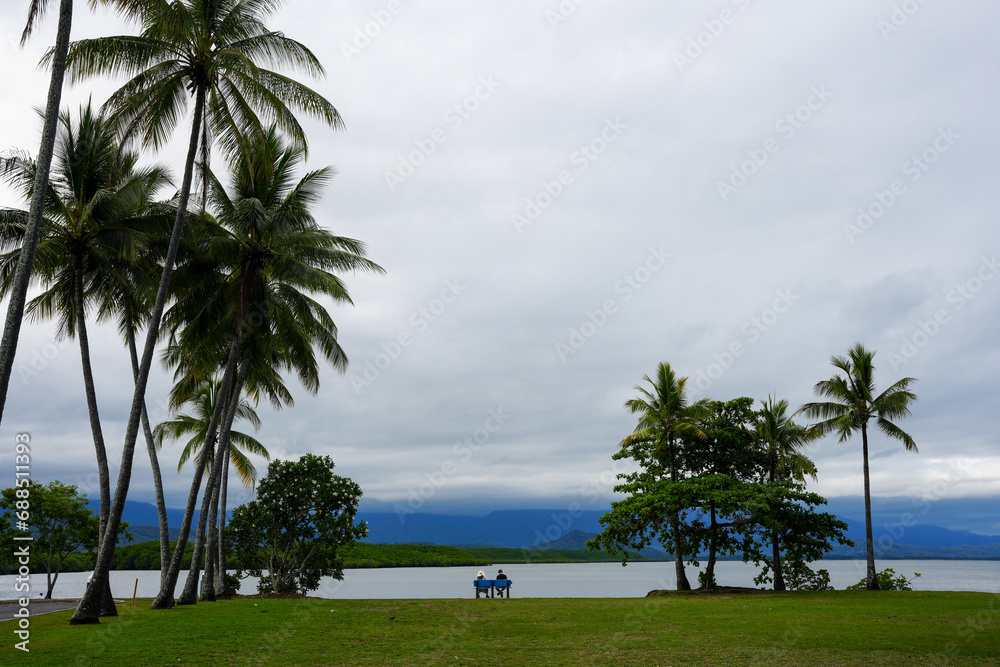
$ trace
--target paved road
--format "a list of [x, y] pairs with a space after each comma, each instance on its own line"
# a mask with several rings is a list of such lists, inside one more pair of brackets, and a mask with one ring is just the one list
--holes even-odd
[[[31, 599], [28, 606], [29, 611], [31, 616], [62, 611], [75, 609], [79, 600], [47, 600]], [[21, 607], [19, 603], [15, 601], [5, 601], [0, 603], [0, 622], [12, 620], [15, 618], [15, 614]]]

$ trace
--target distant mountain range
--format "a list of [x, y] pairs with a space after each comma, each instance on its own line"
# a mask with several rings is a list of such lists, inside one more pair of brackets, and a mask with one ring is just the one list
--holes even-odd
[[[481, 517], [422, 513], [360, 512], [358, 516], [369, 524], [369, 535], [365, 541], [372, 543], [417, 543], [462, 546], [495, 546], [511, 548], [582, 549], [586, 541], [602, 530], [599, 518], [604, 511], [538, 510], [498, 510]], [[918, 523], [904, 514], [891, 521], [874, 518], [873, 524], [877, 558], [1000, 558], [1000, 536], [953, 530], [934, 525]], [[158, 539], [156, 508], [148, 503], [127, 501], [123, 517], [129, 523], [136, 542]], [[838, 545], [830, 555], [836, 558], [863, 558], [865, 553], [865, 522], [850, 518], [842, 518], [848, 525], [847, 536], [856, 542], [853, 548]], [[168, 522], [174, 539], [183, 516], [183, 510], [168, 509]], [[642, 554], [653, 558], [666, 556], [654, 544], [651, 550]]]

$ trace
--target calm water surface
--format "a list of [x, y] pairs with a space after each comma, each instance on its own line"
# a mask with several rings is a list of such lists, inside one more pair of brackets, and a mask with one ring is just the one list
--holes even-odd
[[[513, 597], [641, 597], [651, 590], [675, 588], [673, 562], [640, 562], [624, 568], [618, 563], [530, 564], [499, 564], [483, 569], [491, 579], [500, 567], [513, 581]], [[459, 598], [473, 596], [472, 582], [479, 567], [451, 567], [447, 568], [396, 568], [347, 570], [343, 582], [325, 578], [313, 596], [334, 599]], [[913, 583], [914, 590], [939, 590], [1000, 592], [1000, 561], [887, 560], [876, 562], [879, 570], [889, 567], [910, 578], [916, 571], [923, 575]], [[136, 585], [138, 597], [153, 597], [158, 593], [159, 571], [116, 571], [111, 573], [112, 592], [117, 599], [131, 598]], [[832, 585], [839, 590], [858, 582], [865, 574], [865, 561], [838, 561], [815, 563], [813, 569], [825, 568], [830, 572]], [[752, 587], [757, 568], [740, 562], [718, 562], [716, 578], [720, 585]], [[64, 573], [59, 576], [53, 597], [78, 598], [83, 594], [89, 573]], [[0, 576], [0, 599], [11, 599], [23, 594], [15, 592], [15, 576]], [[32, 575], [32, 595], [46, 592], [44, 575]], [[247, 579], [242, 584], [241, 593], [256, 592], [256, 579]], [[689, 568], [687, 574], [692, 583], [697, 582], [697, 568]], [[176, 591], [180, 593], [187, 575], [186, 571], [181, 574]]]

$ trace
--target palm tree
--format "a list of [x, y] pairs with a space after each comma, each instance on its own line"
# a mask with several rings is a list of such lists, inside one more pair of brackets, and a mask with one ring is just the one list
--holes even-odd
[[[127, 494], [146, 385], [184, 224], [199, 143], [209, 144], [211, 138], [201, 134], [210, 127], [224, 146], [234, 147], [242, 130], [259, 126], [258, 112], [278, 123], [304, 150], [305, 137], [292, 109], [305, 112], [336, 128], [342, 125], [338, 112], [325, 98], [294, 80], [260, 66], [264, 64], [290, 65], [316, 76], [324, 74], [321, 64], [305, 46], [265, 27], [265, 20], [282, 4], [282, 0], [112, 0], [125, 17], [140, 25], [140, 35], [97, 38], [73, 44], [66, 64], [73, 81], [100, 74], [123, 75], [131, 77], [104, 105], [125, 128], [126, 136], [140, 137], [147, 146], [160, 147], [167, 139], [187, 105], [189, 91], [194, 95], [193, 119], [173, 230], [164, 261], [160, 284], [148, 320], [148, 327], [124, 442], [120, 471], [107, 529], [116, 534]], [[73, 624], [97, 622], [97, 596], [90, 589], [102, 584], [110, 568], [113, 550], [100, 548], [92, 581], [71, 620]], [[233, 377], [223, 378], [223, 393], [228, 393]], [[195, 482], [200, 485], [201, 478], [196, 469]]]
[[[278, 371], [294, 372], [310, 394], [319, 390], [319, 369], [316, 350], [340, 372], [346, 371], [347, 359], [337, 339], [337, 327], [323, 305], [308, 294], [319, 294], [350, 304], [349, 293], [335, 271], [382, 271], [379, 266], [366, 259], [363, 243], [334, 235], [318, 225], [309, 210], [333, 174], [329, 167], [311, 172], [296, 181], [293, 175], [305, 156], [301, 146], [287, 145], [273, 125], [261, 135], [246, 139], [232, 159], [229, 189], [213, 176], [210, 203], [218, 224], [207, 234], [203, 254], [219, 265], [212, 279], [201, 272], [191, 296], [181, 293], [166, 320], [177, 331], [172, 351], [181, 376], [197, 375], [205, 369], [226, 366], [226, 374], [237, 378], [230, 395], [237, 395], [245, 388], [267, 395], [276, 406], [290, 399]], [[179, 602], [193, 603], [202, 550], [205, 518], [222, 469], [217, 467], [205, 490], [189, 577]], [[221, 425], [216, 458], [223, 461], [234, 413], [232, 405]], [[180, 279], [185, 286], [193, 282], [186, 275]], [[197, 501], [192, 494], [189, 505]]]
[[[190, 458], [199, 452], [208, 439], [208, 427], [218, 399], [220, 382], [213, 378], [200, 387], [187, 401], [194, 409], [194, 415], [183, 413], [171, 420], [160, 423], [153, 431], [154, 441], [159, 448], [166, 439], [179, 439], [187, 436], [191, 436], [181, 453], [178, 464], [178, 473]], [[247, 454], [259, 455], [269, 461], [269, 454], [263, 444], [250, 435], [236, 431], [231, 431], [231, 442], [234, 446], [230, 452], [230, 462], [235, 468], [245, 486], [251, 488], [256, 484], [257, 472]], [[253, 407], [247, 400], [241, 399], [237, 408], [236, 418], [248, 421], [257, 430], [261, 424], [260, 419]], [[208, 465], [212, 465], [211, 458]]]
[[[641, 384], [634, 387], [641, 394], [636, 398], [626, 401], [625, 406], [634, 414], [640, 415], [635, 431], [621, 443], [623, 447], [640, 442], [653, 443], [655, 456], [669, 471], [671, 483], [679, 481], [678, 441], [681, 436], [706, 437], [698, 426], [699, 421], [710, 415], [707, 398], [689, 405], [685, 395], [686, 378], [677, 379], [669, 363], [661, 362], [657, 368], [655, 381], [645, 374], [642, 379], [651, 386], [649, 390]], [[678, 590], [692, 590], [684, 569], [685, 551], [682, 544], [679, 513], [675, 511], [670, 517], [675, 560], [675, 570]]]
[[[175, 419], [159, 424], [153, 433], [160, 447], [165, 438], [177, 439], [190, 436], [181, 454], [178, 465], [178, 473], [186, 461], [199, 452], [208, 440], [208, 428], [214, 413], [219, 391], [220, 382], [215, 378], [211, 378], [186, 401], [194, 407], [195, 415], [179, 414]], [[257, 455], [269, 460], [269, 454], [264, 446], [252, 436], [235, 430], [229, 430], [229, 463], [235, 467], [244, 485], [252, 489], [257, 479], [257, 470], [246, 453]], [[228, 483], [228, 463], [222, 473], [221, 488], [213, 492], [208, 520], [209, 529], [208, 554], [206, 565], [206, 581], [213, 581], [215, 564], [219, 562], [223, 583], [225, 571], [225, 556], [222, 539], [218, 540], [219, 549], [213, 550], [217, 513], [221, 507], [221, 518], [218, 524], [219, 535], [223, 535], [226, 509], [226, 490]], [[260, 419], [252, 405], [244, 399], [239, 399], [234, 418], [248, 421], [257, 430], [260, 426]], [[203, 599], [215, 599], [209, 585], [203, 594]], [[210, 458], [208, 463], [210, 471], [213, 462]]]
[[874, 418], [876, 427], [887, 436], [902, 442], [907, 451], [918, 451], [913, 438], [897, 426], [892, 420], [910, 415], [910, 406], [918, 398], [909, 389], [916, 380], [910, 377], [903, 378], [876, 396], [873, 359], [875, 353], [867, 350], [861, 343], [856, 343], [846, 357], [834, 355], [830, 363], [844, 374], [817, 383], [814, 388], [816, 395], [832, 399], [825, 402], [806, 403], [800, 410], [808, 416], [823, 420], [812, 426], [820, 435], [837, 431], [840, 442], [844, 442], [859, 430], [862, 437], [863, 470], [866, 525], [867, 577], [866, 586], [868, 590], [879, 590], [874, 560], [874, 548], [872, 528], [868, 450], [868, 422]]
[[[83, 108], [75, 127], [67, 114], [61, 114], [54, 169], [48, 185], [33, 278], [47, 286], [44, 292], [29, 303], [26, 309], [33, 318], [59, 317], [59, 334], [79, 339], [88, 410], [98, 465], [102, 540], [108, 521], [111, 503], [108, 463], [95, 391], [86, 320], [88, 305], [119, 285], [133, 282], [135, 274], [131, 269], [144, 238], [143, 227], [150, 228], [150, 202], [155, 192], [168, 182], [163, 168], [138, 169], [134, 153], [120, 154], [113, 126], [93, 113], [89, 105]], [[25, 156], [5, 160], [0, 166], [0, 173], [32, 199], [37, 164]], [[12, 285], [10, 269], [21, 248], [0, 256], [1, 293], [6, 293]], [[6, 211], [6, 217], [28, 217], [26, 212]], [[15, 236], [2, 239], [7, 243], [25, 242]], [[105, 610], [103, 615], [115, 615], [113, 602]], [[5, 225], [4, 232], [15, 231]]]
[[[68, 47], [71, 30], [73, 6], [72, 0], [61, 0], [56, 42], [52, 56], [52, 70], [45, 111], [42, 135], [37, 158], [27, 224], [16, 269], [12, 281], [11, 298], [8, 308], [0, 351], [0, 423], [2, 419], [29, 286], [42, 223], [44, 201], [54, 149]], [[25, 44], [34, 28], [35, 22], [44, 12], [49, 0], [31, 0], [27, 22], [21, 38], [21, 46]]]
[[[138, 381], [139, 365], [136, 336], [152, 307], [152, 301], [155, 297], [157, 279], [162, 270], [152, 251], [161, 239], [165, 242], [169, 233], [169, 224], [165, 233], [156, 235], [152, 238], [153, 243], [138, 260], [134, 275], [137, 280], [127, 283], [118, 283], [113, 291], [103, 294], [98, 320], [113, 319], [117, 321], [119, 332], [125, 340], [129, 352], [134, 382]], [[169, 531], [163, 487], [157, 451], [144, 400], [141, 415], [141, 423], [152, 472], [160, 538], [161, 578], [165, 572], [169, 559]], [[167, 215], [173, 220], [174, 216], [169, 214], [170, 208], [166, 207]]]
[[[816, 479], [816, 465], [800, 451], [807, 442], [815, 437], [814, 433], [805, 427], [796, 424], [788, 414], [788, 402], [783, 399], [777, 402], [770, 395], [767, 401], [763, 402], [756, 428], [760, 441], [766, 448], [768, 467], [768, 481], [773, 482], [781, 478], [790, 478], [800, 482], [804, 482], [806, 474]], [[780, 556], [780, 538], [776, 531], [771, 534], [772, 544], [772, 567], [774, 574], [774, 591], [786, 591]]]

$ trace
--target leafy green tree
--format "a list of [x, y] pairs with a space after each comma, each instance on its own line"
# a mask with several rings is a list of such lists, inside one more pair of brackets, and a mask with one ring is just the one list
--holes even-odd
[[[58, 334], [79, 339], [84, 385], [99, 474], [101, 531], [107, 526], [111, 503], [109, 468], [95, 389], [86, 319], [96, 299], [120, 285], [133, 282], [135, 275], [131, 270], [148, 233], [155, 224], [155, 216], [149, 216], [154, 195], [168, 182], [162, 167], [139, 168], [136, 154], [121, 151], [113, 125], [95, 114], [88, 103], [75, 124], [67, 113], [61, 114], [55, 161], [48, 184], [43, 220], [34, 268], [34, 280], [43, 284], [45, 290], [28, 304], [27, 311], [34, 318], [58, 317]], [[12, 267], [23, 246], [23, 226], [16, 223], [27, 219], [29, 212], [5, 210], [2, 215], [14, 224], [0, 226], [0, 245], [16, 247], [0, 256], [0, 295], [12, 289]], [[0, 174], [30, 199], [38, 165], [23, 154], [0, 161]], [[114, 607], [106, 590], [104, 614], [114, 616]]]
[[803, 484], [791, 479], [768, 480], [769, 457], [756, 432], [757, 417], [751, 398], [740, 398], [725, 402], [716, 401], [703, 404], [712, 414], [699, 420], [697, 433], [692, 431], [680, 439], [674, 469], [681, 473], [674, 482], [664, 459], [655, 455], [648, 442], [635, 442], [614, 455], [619, 458], [629, 457], [639, 465], [638, 471], [620, 474], [616, 492], [627, 494], [623, 500], [613, 502], [611, 512], [599, 519], [606, 528], [588, 543], [588, 548], [616, 553], [625, 549], [640, 550], [657, 540], [668, 545], [676, 534], [668, 517], [680, 512], [679, 533], [688, 547], [688, 562], [697, 566], [699, 554], [707, 554], [706, 570], [698, 577], [702, 586], [711, 589], [715, 584], [715, 566], [718, 555], [742, 553], [744, 560], [764, 565], [764, 579], [772, 566], [768, 547], [776, 534], [787, 555], [803, 563], [821, 558], [831, 547], [831, 540], [848, 543], [842, 535], [847, 526], [831, 514], [816, 512], [816, 508], [826, 502], [821, 496], [805, 492]]
[[250, 575], [260, 577], [259, 591], [263, 593], [306, 593], [319, 587], [321, 576], [343, 579], [343, 564], [338, 550], [368, 535], [365, 522], [354, 523], [358, 501], [362, 494], [360, 487], [351, 480], [333, 474], [334, 464], [330, 457], [305, 454], [297, 461], [272, 461], [258, 487], [257, 499], [236, 508], [230, 526], [232, 550], [242, 564], [237, 576]]
[[[47, 190], [50, 166], [54, 151], [66, 61], [71, 31], [73, 7], [72, 0], [61, 0], [56, 41], [53, 51], [51, 76], [44, 116], [43, 130], [38, 153], [27, 222], [23, 237], [23, 244], [13, 276], [11, 294], [0, 349], [0, 423], [2, 419], [30, 281], [42, 224], [44, 201]], [[48, 0], [31, 0], [27, 21], [20, 41], [23, 46], [48, 5]]]
[[701, 433], [683, 436], [682, 456], [688, 476], [680, 483], [686, 486], [691, 505], [688, 521], [693, 553], [708, 551], [703, 585], [710, 590], [715, 581], [714, 572], [718, 555], [737, 553], [744, 544], [746, 534], [753, 529], [755, 519], [749, 501], [756, 495], [762, 464], [753, 427], [756, 415], [752, 408], [753, 399], [743, 397], [724, 402], [712, 401], [705, 403], [710, 414], [699, 422]]
[[917, 381], [910, 377], [903, 378], [876, 396], [873, 358], [875, 353], [866, 349], [861, 343], [857, 343], [849, 352], [847, 357], [833, 356], [830, 363], [844, 374], [817, 383], [814, 388], [815, 393], [830, 400], [805, 404], [799, 411], [810, 417], [822, 420], [812, 427], [821, 435], [836, 432], [841, 443], [846, 441], [859, 430], [862, 438], [863, 476], [866, 523], [867, 583], [868, 590], [880, 590], [879, 582], [875, 567], [873, 533], [872, 528], [868, 436], [868, 424], [874, 418], [876, 428], [888, 437], [901, 441], [907, 451], [918, 451], [914, 439], [891, 420], [911, 415], [910, 405], [918, 399], [909, 387]]
[[[113, 0], [112, 4], [141, 27], [140, 34], [83, 40], [71, 46], [66, 68], [74, 81], [103, 73], [131, 77], [104, 105], [126, 130], [126, 136], [139, 136], [145, 145], [162, 146], [186, 108], [189, 92], [194, 96], [193, 121], [172, 234], [163, 262], [163, 270], [151, 312], [124, 444], [117, 486], [107, 529], [114, 532], [124, 510], [148, 376], [186, 215], [199, 142], [210, 145], [209, 128], [224, 145], [235, 146], [239, 133], [259, 126], [258, 113], [276, 122], [304, 149], [305, 135], [293, 111], [303, 111], [334, 127], [342, 125], [338, 112], [325, 98], [298, 82], [260, 65], [266, 64], [289, 65], [316, 76], [324, 72], [316, 57], [304, 45], [266, 27], [265, 22], [282, 0], [176, 0]], [[98, 622], [98, 598], [95, 589], [104, 587], [114, 551], [101, 545], [92, 581], [71, 620], [73, 624]], [[173, 590], [194, 507], [188, 506], [181, 527], [180, 549], [175, 550], [154, 608], [172, 607]], [[202, 478], [197, 469], [192, 483], [195, 497]], [[224, 380], [224, 393], [229, 395], [233, 377]]]
[[[815, 437], [807, 428], [796, 424], [788, 413], [788, 403], [784, 399], [776, 401], [770, 395], [766, 402], [762, 402], [756, 429], [761, 445], [766, 448], [767, 458], [768, 481], [772, 483], [780, 479], [793, 479], [803, 483], [807, 474], [816, 479], [816, 466], [801, 450], [807, 442]], [[780, 535], [775, 531], [772, 535], [772, 567], [774, 574], [774, 591], [786, 591], [782, 568]]]
[[753, 562], [762, 568], [754, 583], [761, 584], [772, 580], [771, 574], [774, 570], [773, 541], [776, 535], [783, 553], [780, 569], [784, 578], [786, 566], [792, 569], [785, 587], [795, 590], [810, 586], [817, 590], [822, 589], [823, 573], [810, 570], [808, 563], [821, 560], [833, 547], [833, 542], [853, 546], [853, 542], [843, 535], [848, 526], [832, 514], [818, 511], [826, 503], [826, 499], [817, 494], [806, 491], [803, 483], [793, 479], [780, 479], [758, 485], [753, 497], [747, 499], [747, 505], [752, 516], [755, 530], [746, 534], [744, 546], [744, 562]]
[[[4, 489], [0, 498], [0, 521], [7, 528], [14, 526], [16, 513], [26, 509], [29, 513], [30, 532], [32, 536], [29, 565], [33, 570], [45, 568], [47, 587], [45, 599], [51, 599], [53, 590], [67, 556], [78, 550], [93, 550], [97, 545], [100, 534], [100, 518], [90, 509], [86, 496], [78, 492], [76, 487], [55, 481], [45, 485], [35, 481], [20, 480], [27, 483]], [[26, 543], [13, 541], [14, 532], [9, 530], [4, 532], [3, 548], [7, 559]], [[122, 524], [120, 535], [128, 537], [127, 524]]]
[[[678, 446], [682, 435], [703, 435], [697, 423], [709, 415], [707, 402], [703, 400], [689, 405], [685, 393], [686, 378], [678, 379], [669, 363], [661, 362], [657, 367], [655, 381], [645, 374], [642, 379], [651, 386], [636, 385], [639, 396], [626, 402], [625, 406], [634, 414], [640, 415], [634, 433], [621, 442], [621, 451], [613, 458], [632, 458], [638, 461], [656, 462], [657, 467], [667, 472], [672, 483], [679, 482]], [[671, 506], [668, 515], [671, 530], [669, 543], [673, 545], [677, 590], [691, 590], [684, 568], [686, 550], [681, 529], [679, 515], [683, 507]]]

